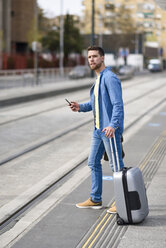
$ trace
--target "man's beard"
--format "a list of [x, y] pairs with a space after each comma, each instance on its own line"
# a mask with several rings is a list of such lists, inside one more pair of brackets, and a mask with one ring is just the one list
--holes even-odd
[[89, 63], [89, 66], [91, 70], [95, 70], [99, 69], [102, 65], [102, 61], [100, 64], [96, 64], [91, 66]]

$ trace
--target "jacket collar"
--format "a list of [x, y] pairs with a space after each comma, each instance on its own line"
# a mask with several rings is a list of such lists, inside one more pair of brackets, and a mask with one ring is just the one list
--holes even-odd
[[111, 70], [111, 67], [110, 66], [106, 67], [102, 72], [101, 70], [100, 75], [104, 74], [106, 71]]
[[[109, 66], [104, 69], [103, 71], [100, 72], [100, 76], [102, 76], [103, 74], [109, 70], [110, 71], [111, 70], [111, 67]], [[94, 86], [95, 86], [95, 82], [97, 81], [95, 80], [95, 82], [93, 83], [93, 85], [92, 85], [90, 90], [93, 89]], [[98, 79], [96, 78], [96, 79]]]

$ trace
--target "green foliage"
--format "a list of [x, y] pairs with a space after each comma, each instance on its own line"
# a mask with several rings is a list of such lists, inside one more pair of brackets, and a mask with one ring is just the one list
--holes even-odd
[[36, 24], [36, 21], [35, 16], [31, 21], [31, 23], [29, 31], [27, 34], [27, 38], [30, 49], [31, 48], [33, 40], [34, 41], [38, 41], [38, 42], [42, 40], [42, 37], [46, 34], [50, 27], [48, 20], [49, 19], [44, 16], [43, 10], [38, 7], [38, 20]]
[[54, 62], [53, 61], [49, 61], [42, 58], [40, 58], [39, 63], [39, 67], [42, 68], [51, 68], [55, 67]]
[[68, 57], [69, 54], [73, 52], [80, 53], [81, 53], [83, 46], [83, 41], [82, 36], [81, 36], [78, 28], [76, 26], [75, 28], [75, 23], [72, 15], [67, 14], [65, 18], [64, 25], [64, 53], [65, 57]]
[[[67, 59], [69, 55], [69, 54], [73, 52], [77, 53], [81, 53], [81, 52], [83, 48], [83, 40], [79, 30], [76, 26], [76, 23], [72, 15], [67, 14], [64, 19], [64, 55]], [[53, 27], [49, 27], [49, 28], [45, 34], [40, 40], [44, 49], [53, 53], [54, 52], [59, 52], [60, 34], [60, 29], [58, 26], [54, 31]]]
[[48, 51], [53, 52], [55, 52], [59, 50], [59, 32], [58, 32], [54, 30], [49, 30], [45, 36], [43, 36], [41, 40], [43, 48]]

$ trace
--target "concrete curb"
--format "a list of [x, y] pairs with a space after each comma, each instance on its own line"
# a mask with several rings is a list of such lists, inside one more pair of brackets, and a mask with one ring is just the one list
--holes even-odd
[[[48, 85], [47, 84], [43, 85], [29, 87], [19, 88], [14, 89], [15, 91], [15, 95], [13, 94], [9, 94], [12, 96], [8, 96], [8, 94], [0, 96], [1, 97], [0, 104], [0, 108], [5, 107], [26, 102], [37, 100], [45, 98], [52, 97], [66, 93], [72, 92], [74, 91], [83, 90], [91, 87], [92, 86], [92, 82], [90, 81], [95, 81], [95, 78], [88, 78], [84, 79], [71, 81], [66, 81], [65, 83], [61, 82], [56, 82], [54, 85], [53, 83]], [[126, 76], [118, 76], [121, 81], [123, 81], [131, 78], [132, 77]], [[10, 90], [5, 91], [9, 93]]]
[[13, 200], [6, 204], [2, 207], [0, 209], [0, 224], [1, 224], [8, 219], [26, 205], [51, 186], [57, 182], [58, 180], [62, 178], [84, 161], [88, 158], [89, 150], [89, 148], [82, 153], [77, 156], [77, 157], [63, 165], [63, 166], [52, 173], [35, 185], [28, 190], [17, 197]]
[[[55, 183], [61, 178], [67, 174], [79, 164], [86, 160], [88, 157], [89, 151], [89, 147], [87, 150], [80, 154], [74, 159], [65, 164], [64, 165], [61, 169], [57, 170], [49, 175], [45, 178], [35, 185], [30, 189], [23, 193], [22, 194], [0, 208], [0, 224], [1, 224], [17, 212], [27, 204], [33, 199], [37, 197], [37, 196], [48, 188], [54, 183]], [[139, 127], [139, 128], [151, 118], [150, 114], [149, 116], [144, 116], [143, 120], [140, 120]], [[125, 130], [127, 130], [127, 137], [125, 137], [125, 142], [129, 139], [131, 134], [129, 133], [127, 129], [131, 124], [130, 122], [127, 126], [126, 124]], [[153, 114], [158, 111], [163, 107], [163, 104], [157, 108], [154, 112]], [[138, 131], [136, 127], [135, 132]]]
[[[78, 83], [78, 85], [67, 85], [67, 82], [65, 87], [63, 86], [60, 87], [55, 87], [51, 89], [47, 88], [37, 88], [38, 92], [37, 93], [36, 89], [30, 91], [26, 93], [22, 93], [24, 94], [20, 96], [19, 95], [15, 96], [7, 97], [4, 99], [0, 100], [0, 107], [4, 107], [13, 105], [25, 102], [28, 102], [45, 98], [52, 97], [66, 93], [86, 89], [91, 87], [91, 84], [86, 82], [87, 83]], [[56, 84], [54, 85], [56, 86]], [[28, 91], [28, 89], [26, 90]]]

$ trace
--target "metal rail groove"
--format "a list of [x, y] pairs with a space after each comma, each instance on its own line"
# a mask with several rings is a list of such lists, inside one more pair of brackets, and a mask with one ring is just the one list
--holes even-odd
[[[42, 142], [40, 142], [23, 150], [11, 155], [4, 159], [0, 161], [0, 166], [4, 165], [4, 164], [17, 158], [20, 157], [25, 154], [35, 150], [47, 144], [52, 142], [57, 139], [69, 133], [70, 132], [74, 131], [74, 130], [79, 128], [93, 121], [93, 118], [91, 118], [87, 121], [83, 122], [80, 124], [68, 129], [63, 131], [59, 134], [52, 137], [48, 139], [46, 139]], [[145, 116], [150, 112], [154, 110], [156, 108], [162, 104], [166, 101], [166, 97], [163, 99], [158, 103], [149, 109], [137, 118], [126, 127], [124, 133], [130, 128], [134, 125]]]
[[[0, 126], [11, 123], [22, 120], [37, 116], [41, 114], [46, 113], [50, 111], [53, 111], [60, 108], [64, 107], [64, 105], [60, 105], [55, 107], [54, 107], [46, 109], [47, 110], [43, 110], [36, 113], [30, 114], [26, 116], [19, 117], [15, 119], [7, 121], [0, 123]], [[155, 91], [160, 89], [164, 87], [165, 87], [165, 83], [159, 87], [149, 91], [144, 94], [142, 94], [142, 95], [130, 100], [129, 101], [124, 104], [127, 105], [134, 102], [135, 101], [144, 97]], [[124, 89], [132, 88], [133, 86], [143, 84], [146, 82], [147, 82], [147, 80], [143, 80], [145, 81], [138, 82], [134, 84], [134, 83], [131, 85], [124, 87]], [[87, 98], [86, 98], [82, 99], [80, 100], [83, 101], [87, 100]]]
[[[53, 182], [41, 191], [40, 193], [36, 195], [28, 201], [23, 205], [19, 207], [16, 211], [12, 213], [7, 215], [5, 218], [0, 221], [0, 235], [8, 230], [8, 227], [11, 222], [17, 223], [17, 220], [18, 222], [20, 216], [23, 214], [30, 208], [34, 205], [41, 201], [41, 200], [49, 195], [56, 188], [58, 188], [58, 183], [60, 183], [60, 184], [65, 180], [77, 169], [81, 168], [81, 167], [88, 158], [87, 157], [83, 159], [69, 170], [67, 171], [55, 181]], [[12, 225], [13, 226], [16, 224]], [[11, 228], [10, 226], [9, 229]]]
[[6, 158], [1, 160], [0, 162], [0, 166], [1, 166], [19, 157], [23, 156], [23, 155], [33, 151], [43, 146], [48, 144], [65, 135], [68, 134], [68, 133], [80, 128], [85, 125], [89, 124], [93, 119], [89, 119], [83, 122], [73, 126], [68, 129], [62, 131], [58, 134], [49, 138], [47, 138], [40, 142], [24, 149], [16, 153], [12, 154]]
[[[1, 165], [10, 161], [21, 155], [25, 154], [26, 153], [34, 150], [42, 146], [43, 145], [48, 144], [50, 142], [54, 141], [56, 139], [61, 137], [64, 133], [62, 135], [62, 133], [48, 140], [45, 140], [47, 141], [41, 143], [37, 146], [31, 147], [31, 149], [23, 151], [21, 154], [16, 154], [15, 156], [8, 158], [8, 160], [3, 161], [3, 164], [1, 160]], [[76, 127], [72, 127], [71, 131], [84, 125], [87, 124], [93, 120], [91, 119], [85, 122], [86, 123], [81, 123], [81, 125], [79, 125]], [[149, 158], [149, 155], [148, 154], [144, 160], [144, 164], [143, 162], [141, 166], [143, 170], [143, 166], [144, 167], [148, 168], [145, 165], [146, 159], [149, 163], [150, 158], [152, 160], [150, 156]], [[153, 166], [154, 170], [151, 177], [153, 177], [153, 175], [156, 171], [156, 166]], [[163, 133], [162, 140], [164, 135], [165, 136], [166, 136], [166, 131], [164, 132]], [[159, 140], [158, 146], [159, 146], [161, 141]], [[38, 196], [36, 196], [35, 198], [36, 200]], [[26, 206], [22, 206], [23, 209]], [[135, 122], [135, 120], [133, 123], [134, 126]], [[153, 154], [155, 151], [152, 150]], [[155, 145], [155, 150], [157, 149]], [[162, 160], [162, 157], [159, 158]], [[42, 191], [40, 195], [43, 193]], [[144, 172], [143, 172], [144, 174], [146, 173]], [[59, 181], [61, 179], [60, 177]], [[147, 184], [148, 182], [148, 181], [146, 182]], [[47, 189], [44, 190], [47, 191]], [[34, 200], [30, 201], [33, 202], [33, 201]], [[162, 100], [161, 103], [163, 102]], [[130, 127], [132, 126], [131, 124]], [[152, 167], [151, 170], [152, 172]], [[163, 149], [165, 149], [164, 147]], [[150, 179], [151, 179], [150, 177], [149, 181]], [[162, 151], [161, 152], [162, 154]], [[147, 176], [146, 177], [147, 179]]]
[[[25, 150], [23, 154], [22, 152], [22, 155], [30, 151], [32, 151], [38, 148], [43, 145], [48, 144], [50, 142], [51, 142], [60, 137], [65, 134], [63, 133], [62, 135], [62, 133], [58, 135], [57, 136], [50, 139], [42, 143], [37, 146], [31, 148], [31, 150]], [[87, 124], [93, 120], [91, 119], [85, 122], [80, 125], [77, 126], [77, 128], [78, 128], [86, 124]], [[18, 156], [16, 156], [13, 158], [10, 158], [11, 161], [13, 159], [20, 156], [19, 154]], [[101, 231], [98, 236], [99, 241], [100, 239], [100, 235]], [[114, 243], [116, 243], [118, 238], [114, 240]], [[72, 131], [73, 129], [74, 131], [76, 127], [73, 127], [71, 130]], [[162, 104], [163, 100], [162, 100], [160, 104]], [[4, 163], [9, 162], [9, 160], [7, 161]], [[135, 120], [133, 124], [134, 126], [135, 122]], [[166, 137], [166, 133], [165, 131], [165, 135]], [[147, 160], [149, 161], [149, 157]], [[97, 243], [97, 239], [96, 237], [96, 241]], [[143, 166], [145, 167], [148, 165]], [[160, 144], [157, 145], [160, 146]], [[153, 175], [155, 173], [154, 171]], [[35, 200], [37, 198], [36, 196]], [[43, 193], [42, 191], [41, 194]], [[105, 227], [106, 229], [106, 224]], [[68, 132], [67, 130], [66, 132]], [[23, 207], [25, 207], [24, 205]], [[157, 105], [158, 107], [158, 104]], [[131, 125], [130, 126], [131, 128]], [[156, 147], [155, 148], [156, 150]], [[162, 158], [161, 159], [162, 161]]]
[[[39, 115], [45, 113], [49, 112], [54, 111], [57, 109], [63, 108], [67, 105], [63, 104], [63, 106], [61, 103], [61, 105], [53, 107], [51, 107], [47, 109], [39, 111], [35, 113], [20, 117], [13, 119], [14, 120], [5, 121], [1, 123], [0, 122], [0, 126], [4, 125], [18, 121], [34, 117]], [[85, 98], [81, 99], [81, 101], [86, 101], [87, 99], [88, 98]]]

